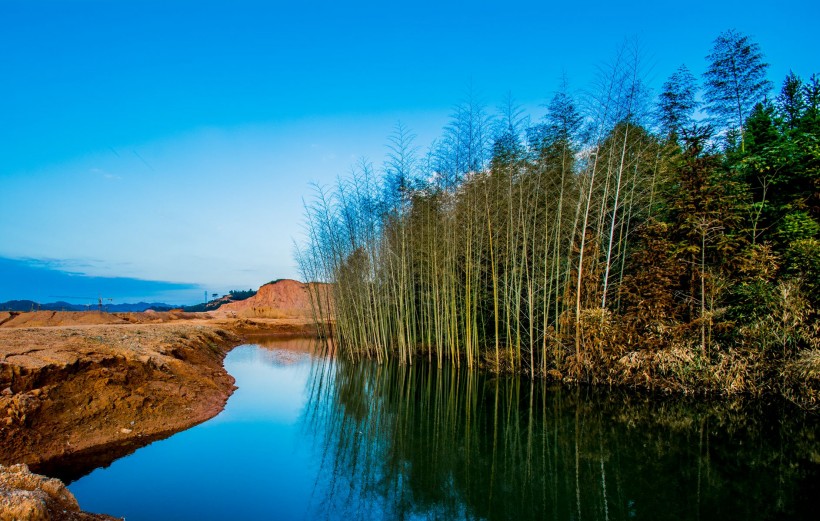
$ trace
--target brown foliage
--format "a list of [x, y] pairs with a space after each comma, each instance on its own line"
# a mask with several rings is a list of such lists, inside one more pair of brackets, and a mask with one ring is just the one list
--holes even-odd
[[640, 344], [643, 348], [653, 350], [660, 348], [667, 344], [669, 327], [679, 320], [678, 303], [675, 298], [682, 271], [682, 265], [668, 253], [672, 250], [672, 244], [668, 237], [669, 225], [651, 219], [641, 230], [639, 236], [640, 244], [632, 258], [629, 272], [622, 281], [620, 288], [622, 319], [619, 323], [619, 341], [626, 345]]

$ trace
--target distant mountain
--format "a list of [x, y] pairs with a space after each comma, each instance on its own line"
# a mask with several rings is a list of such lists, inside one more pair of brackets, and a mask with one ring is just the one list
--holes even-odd
[[[0, 311], [31, 311], [35, 310], [58, 311], [75, 311], [98, 310], [97, 303], [88, 305], [78, 304], [73, 304], [61, 301], [41, 304], [30, 300], [12, 300], [6, 302], [0, 303]], [[105, 312], [141, 312], [151, 309], [157, 311], [166, 311], [176, 307], [161, 303], [150, 303], [140, 302], [138, 303], [108, 304], [103, 306]]]
[[[249, 289], [250, 290], [233, 290], [226, 295], [208, 302], [191, 306], [174, 306], [163, 303], [148, 303], [144, 302], [116, 304], [104, 304], [103, 309], [107, 312], [143, 312], [149, 309], [156, 311], [165, 311], [182, 308], [186, 311], [213, 311], [225, 304], [246, 300], [256, 295], [257, 291]], [[39, 310], [54, 311], [89, 311], [99, 310], [97, 301], [90, 304], [73, 304], [62, 301], [44, 304], [29, 300], [11, 300], [0, 304], [0, 311], [19, 311], [23, 312]]]
[[42, 309], [38, 304], [32, 301], [26, 300], [12, 300], [4, 303], [0, 303], [0, 311], [30, 311], [35, 310]]
[[120, 304], [114, 304], [106, 306], [106, 309], [110, 312], [142, 312], [150, 309], [156, 311], [166, 311], [179, 307], [177, 306], [173, 306], [163, 303], [150, 303], [141, 302], [133, 304], [126, 303]]

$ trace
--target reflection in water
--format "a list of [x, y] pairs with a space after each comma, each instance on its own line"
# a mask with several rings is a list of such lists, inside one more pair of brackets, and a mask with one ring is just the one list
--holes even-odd
[[261, 357], [264, 362], [277, 366], [285, 366], [301, 364], [317, 356], [321, 356], [322, 350], [318, 344], [316, 339], [303, 337], [286, 337], [271, 335], [260, 334], [258, 335], [249, 335], [248, 342], [261, 348], [252, 352], [256, 356]]
[[318, 434], [322, 458], [314, 515], [337, 518], [527, 519], [617, 520], [622, 519], [728, 519], [813, 518], [820, 483], [820, 460], [816, 421], [791, 411], [752, 411], [726, 405], [686, 403], [584, 389], [552, 388], [516, 377], [493, 377], [455, 368], [338, 363], [315, 364], [311, 377], [311, 394], [305, 418], [306, 427]]
[[202, 424], [140, 449], [69, 485], [85, 509], [125, 517], [131, 521], [165, 519], [221, 520], [226, 519], [503, 519], [606, 520], [813, 519], [820, 490], [820, 442], [816, 439], [818, 420], [773, 407], [761, 411], [724, 404], [651, 399], [638, 394], [549, 387], [517, 377], [495, 377], [450, 367], [379, 365], [364, 360], [356, 364], [313, 355], [311, 342], [253, 339], [258, 345], [238, 347], [227, 356], [226, 369], [235, 377], [238, 388], [221, 414]]

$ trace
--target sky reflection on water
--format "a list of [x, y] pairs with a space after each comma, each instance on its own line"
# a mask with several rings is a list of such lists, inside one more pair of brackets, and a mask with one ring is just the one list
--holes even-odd
[[310, 371], [310, 358], [300, 351], [280, 353], [255, 346], [242, 346], [233, 350], [226, 359], [226, 368], [235, 378], [239, 388], [230, 398], [224, 411], [209, 421], [143, 448], [71, 484], [70, 488], [85, 510], [126, 517], [130, 521], [168, 519], [304, 519], [306, 497], [310, 496], [317, 466], [299, 428], [299, 419], [307, 398], [304, 392]]

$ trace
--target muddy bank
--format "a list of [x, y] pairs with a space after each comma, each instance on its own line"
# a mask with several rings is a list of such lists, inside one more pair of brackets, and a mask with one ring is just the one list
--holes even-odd
[[117, 451], [127, 453], [155, 439], [186, 428], [210, 418], [220, 411], [233, 389], [233, 380], [221, 365], [227, 349], [240, 342], [238, 335], [221, 328], [199, 324], [167, 324], [137, 325], [70, 326], [0, 329], [0, 464], [26, 463], [35, 471], [46, 470], [50, 460], [70, 457], [93, 466], [95, 453]]
[[[0, 313], [0, 466], [0, 519], [42, 519], [110, 519], [80, 512], [53, 500], [51, 491], [61, 482], [29, 475], [28, 470], [69, 482], [143, 446], [207, 420], [220, 412], [234, 389], [234, 380], [221, 365], [227, 352], [246, 338], [260, 333], [287, 336], [314, 335], [317, 329], [311, 320], [302, 317], [282, 318], [242, 318], [195, 313], [82, 313], [48, 312]], [[35, 504], [48, 509], [24, 515], [19, 513]], [[4, 476], [25, 487], [4, 486]], [[54, 506], [64, 514], [52, 514], [50, 505]], [[26, 469], [11, 466], [25, 463]]]

